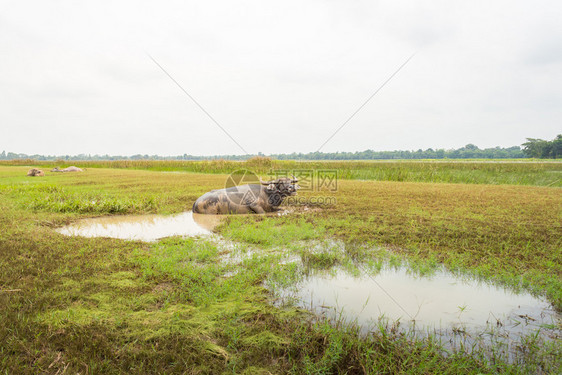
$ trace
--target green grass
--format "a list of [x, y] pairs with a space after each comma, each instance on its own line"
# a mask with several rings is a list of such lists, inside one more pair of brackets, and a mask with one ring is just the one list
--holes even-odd
[[[558, 309], [562, 309], [562, 225], [561, 193], [558, 188], [550, 188], [403, 183], [375, 183], [344, 181], [336, 194], [337, 206], [311, 213], [297, 220], [284, 217], [270, 217], [265, 220], [259, 217], [241, 217], [230, 219], [228, 226], [220, 229], [225, 238], [259, 244], [259, 238], [271, 245], [281, 245], [300, 238], [292, 232], [293, 224], [304, 220], [319, 232], [317, 237], [331, 236], [353, 244], [370, 244], [374, 246], [392, 246], [395, 252], [412, 259], [445, 264], [449, 269], [464, 271], [515, 287], [528, 289], [539, 295], [546, 295]], [[352, 256], [361, 260], [365, 260], [365, 249], [358, 245], [358, 250]], [[284, 235], [280, 238], [270, 233], [271, 228]], [[253, 228], [247, 233], [236, 228]], [[304, 236], [307, 226], [302, 225]]]
[[[187, 210], [201, 193], [224, 185], [225, 174], [171, 174], [129, 169], [91, 169], [81, 174], [48, 174], [42, 178], [25, 178], [26, 166], [0, 167], [0, 369], [0, 373], [94, 373], [283, 374], [437, 373], [450, 374], [557, 372], [560, 368], [560, 341], [555, 341], [553, 346], [531, 340], [522, 346], [521, 363], [507, 364], [500, 357], [490, 364], [483, 352], [443, 354], [443, 348], [432, 337], [425, 340], [402, 334], [391, 327], [380, 326], [369, 336], [360, 335], [357, 327], [331, 324], [292, 307], [278, 308], [271, 304], [272, 295], [262, 284], [267, 280], [289, 284], [302, 276], [302, 268], [327, 269], [360, 261], [368, 268], [376, 270], [383, 260], [393, 263], [409, 261], [419, 273], [429, 272], [439, 265], [546, 295], [559, 309], [562, 305], [561, 256], [561, 189], [550, 187], [436, 184], [425, 183], [341, 181], [333, 206], [301, 215], [229, 217], [218, 229], [222, 237], [237, 244], [232, 248], [210, 240], [170, 238], [153, 244], [106, 239], [64, 237], [52, 229], [81, 217], [119, 213], [169, 213]], [[304, 265], [281, 262], [288, 255], [298, 256]], [[248, 254], [234, 262], [222, 261], [239, 251]], [[321, 242], [335, 238], [345, 244], [343, 249]], [[379, 250], [379, 244], [394, 250]]]
[[325, 226], [318, 226], [302, 217], [297, 218], [284, 216], [275, 218], [267, 217], [259, 217], [250, 217], [245, 220], [237, 220], [234, 218], [228, 222], [228, 225], [224, 225], [221, 233], [227, 238], [234, 239], [251, 244], [287, 246], [296, 241], [323, 238], [326, 234]]
[[[47, 170], [57, 166], [75, 165], [85, 168], [109, 168], [183, 172], [228, 174], [238, 169], [247, 169], [265, 177], [272, 170], [337, 170], [339, 179], [449, 183], [519, 185], [547, 186], [562, 187], [562, 161], [540, 161], [529, 159], [522, 161], [489, 160], [483, 161], [473, 160], [451, 161], [333, 161], [282, 161], [259, 157], [244, 162], [220, 160], [200, 161], [93, 161], [54, 162], [17, 161], [18, 164], [37, 165]], [[14, 162], [0, 160], [0, 165], [12, 165]]]
[[137, 198], [132, 197], [125, 199], [114, 196], [110, 194], [105, 194], [93, 191], [82, 192], [74, 189], [64, 188], [52, 184], [48, 185], [42, 184], [37, 185], [28, 185], [20, 186], [16, 185], [6, 186], [2, 188], [6, 194], [16, 197], [24, 198], [21, 202], [22, 206], [33, 211], [40, 211], [70, 213], [109, 214], [120, 214], [136, 212], [153, 212], [156, 208], [155, 197], [152, 196]]

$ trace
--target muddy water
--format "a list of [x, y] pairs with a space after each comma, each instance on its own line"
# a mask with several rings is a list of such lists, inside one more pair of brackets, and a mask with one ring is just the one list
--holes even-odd
[[77, 223], [56, 230], [62, 234], [72, 236], [95, 237], [106, 237], [130, 240], [153, 241], [166, 237], [175, 236], [189, 236], [206, 235], [210, 234], [214, 227], [220, 223], [223, 217], [215, 215], [207, 215], [195, 214], [190, 211], [179, 214], [166, 216], [167, 215], [141, 215], [111, 216], [79, 220]]
[[414, 276], [405, 269], [386, 268], [375, 276], [363, 275], [359, 277], [352, 276], [340, 270], [330, 274], [321, 274], [311, 275], [292, 288], [281, 291], [282, 300], [293, 299], [298, 305], [334, 319], [357, 323], [366, 333], [382, 320], [392, 325], [398, 319], [402, 327], [408, 327], [414, 330], [448, 336], [452, 334], [457, 334], [475, 337], [492, 333], [512, 339], [534, 332], [541, 327], [546, 339], [560, 338], [560, 315], [555, 312], [550, 304], [527, 293], [517, 294], [503, 288], [471, 279], [460, 279], [444, 271], [440, 271], [430, 277], [422, 277]]
[[[106, 237], [130, 240], [138, 240], [150, 242], [163, 238], [173, 236], [194, 236], [211, 234], [214, 228], [218, 225], [230, 215], [206, 215], [193, 213], [189, 211], [180, 214], [172, 215], [128, 215], [110, 216], [84, 219], [65, 227], [57, 229], [59, 233], [71, 236], [96, 237]], [[272, 213], [271, 215], [278, 215], [281, 213]], [[249, 216], [247, 215], [235, 215], [238, 216]]]

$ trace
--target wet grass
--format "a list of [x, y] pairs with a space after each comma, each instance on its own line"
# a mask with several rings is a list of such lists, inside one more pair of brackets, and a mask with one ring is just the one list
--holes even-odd
[[[64, 237], [51, 229], [81, 217], [118, 213], [177, 212], [189, 209], [199, 194], [224, 185], [225, 175], [170, 174], [136, 170], [93, 169], [81, 174], [48, 174], [43, 178], [24, 177], [28, 167], [0, 167], [0, 370], [4, 373], [177, 373], [200, 374], [242, 373], [251, 374], [286, 373], [300, 374], [425, 373], [502, 373], [557, 372], [561, 361], [552, 356], [560, 347], [545, 348], [542, 343], [529, 341], [524, 347], [523, 363], [507, 364], [499, 357], [492, 363], [481, 353], [445, 353], [433, 338], [422, 340], [404, 335], [390, 327], [380, 327], [365, 338], [356, 327], [330, 324], [295, 308], [275, 308], [271, 303], [271, 296], [262, 283], [271, 278], [288, 284], [300, 271], [294, 264], [281, 261], [289, 253], [301, 258], [305, 267], [325, 269], [358, 261], [375, 269], [382, 259], [398, 262], [408, 258], [422, 272], [429, 272], [435, 265], [444, 264], [450, 269], [471, 273], [546, 295], [559, 309], [562, 305], [561, 280], [562, 197], [560, 188], [384, 182], [340, 181], [336, 204], [304, 215], [230, 218], [218, 229], [222, 236], [252, 255], [232, 263], [221, 261], [233, 250], [209, 240], [172, 238], [153, 244], [106, 239]], [[345, 242], [344, 252], [335, 248], [306, 245], [329, 237]], [[378, 251], [376, 245], [391, 246], [395, 252]]]
[[221, 233], [228, 238], [252, 244], [287, 246], [296, 241], [323, 238], [326, 234], [326, 230], [324, 226], [319, 226], [303, 217], [296, 218], [294, 217], [285, 216], [283, 217], [276, 217], [273, 219], [270, 217], [251, 217], [246, 220], [238, 220], [234, 219], [229, 221], [228, 225], [224, 225]]
[[[333, 195], [337, 198], [337, 205], [298, 218], [318, 228], [318, 237], [329, 235], [350, 243], [390, 246], [406, 257], [432, 263], [443, 263], [451, 270], [468, 270], [473, 274], [498, 281], [514, 287], [522, 287], [547, 296], [558, 309], [562, 308], [562, 276], [561, 272], [562, 256], [562, 193], [556, 188], [405, 183], [385, 183], [342, 181], [338, 192]], [[240, 217], [230, 219], [229, 224], [222, 229], [223, 236], [235, 240], [248, 241], [247, 236], [259, 237], [271, 227], [282, 227], [288, 219], [284, 217], [261, 218]], [[273, 235], [267, 237], [270, 244], [280, 245], [290, 242], [294, 235], [288, 232], [286, 237], [274, 241]], [[358, 245], [358, 251], [351, 255], [361, 261], [367, 257], [364, 248]], [[248, 233], [230, 229], [240, 227], [253, 229]]]

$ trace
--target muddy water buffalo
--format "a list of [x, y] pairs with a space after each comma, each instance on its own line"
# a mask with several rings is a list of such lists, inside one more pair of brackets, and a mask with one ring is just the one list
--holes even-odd
[[256, 213], [260, 214], [277, 211], [284, 198], [288, 196], [295, 195], [299, 187], [297, 184], [298, 180], [294, 178], [281, 178], [266, 182], [260, 180], [261, 184], [251, 184], [210, 191], [197, 199], [193, 206], [193, 212], [203, 214], [247, 214]]
[[73, 166], [68, 167], [63, 169], [62, 170], [57, 167], [56, 167], [50, 171], [53, 172], [83, 172], [83, 169]]
[[27, 176], [44, 176], [44, 172], [43, 171], [39, 169], [33, 168], [28, 171]]

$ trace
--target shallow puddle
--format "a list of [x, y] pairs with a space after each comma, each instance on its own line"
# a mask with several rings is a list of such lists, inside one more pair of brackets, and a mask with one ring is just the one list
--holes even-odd
[[106, 237], [130, 240], [153, 241], [166, 237], [175, 236], [188, 236], [207, 235], [223, 220], [224, 216], [195, 214], [190, 211], [174, 215], [137, 215], [111, 216], [95, 218], [83, 219], [75, 223], [57, 230], [59, 233], [70, 236], [97, 237]]
[[341, 270], [330, 273], [322, 273], [310, 275], [293, 287], [280, 291], [281, 301], [293, 300], [298, 306], [309, 309], [328, 318], [357, 323], [365, 333], [375, 328], [381, 320], [391, 325], [398, 321], [402, 327], [407, 327], [415, 332], [430, 333], [440, 336], [462, 336], [463, 339], [493, 341], [499, 336], [511, 341], [541, 329], [543, 337], [548, 340], [561, 337], [560, 324], [560, 314], [556, 313], [550, 304], [527, 293], [515, 293], [501, 287], [467, 278], [458, 278], [448, 272], [440, 271], [428, 277], [414, 276], [404, 268], [399, 269], [387, 267], [375, 276], [353, 276]]

